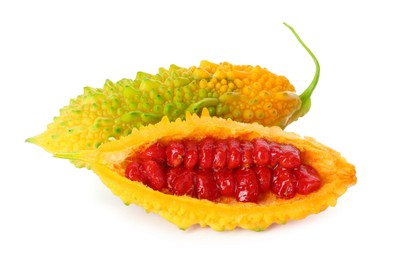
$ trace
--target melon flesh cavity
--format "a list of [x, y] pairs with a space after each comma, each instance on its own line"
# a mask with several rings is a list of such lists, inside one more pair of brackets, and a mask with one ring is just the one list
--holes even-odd
[[[58, 157], [87, 162], [106, 186], [126, 204], [135, 204], [145, 208], [147, 212], [157, 213], [180, 228], [185, 229], [193, 225], [208, 226], [215, 230], [231, 230], [237, 227], [259, 231], [265, 229], [274, 223], [283, 224], [290, 220], [298, 220], [325, 210], [329, 206], [335, 206], [338, 198], [351, 186], [356, 184], [355, 167], [349, 163], [336, 151], [323, 145], [311, 138], [303, 138], [293, 133], [285, 132], [278, 127], [265, 127], [258, 124], [247, 124], [221, 118], [211, 117], [205, 109], [201, 116], [186, 114], [186, 120], [177, 120], [172, 122], [166, 117], [156, 124], [134, 129], [129, 136], [103, 144], [96, 151], [85, 151], [77, 153], [71, 153], [55, 154]], [[158, 141], [167, 142], [172, 140], [195, 139], [199, 140], [209, 136], [221, 139], [226, 139], [230, 137], [251, 140], [257, 138], [263, 138], [269, 141], [293, 145], [301, 151], [303, 162], [315, 168], [320, 176], [322, 184], [319, 190], [307, 195], [297, 194], [293, 199], [280, 199], [271, 194], [258, 203], [230, 201], [214, 202], [192, 198], [188, 196], [176, 196], [156, 191], [139, 182], [135, 182], [124, 177], [124, 169], [129, 162], [127, 160], [135, 150], [142, 149]]]

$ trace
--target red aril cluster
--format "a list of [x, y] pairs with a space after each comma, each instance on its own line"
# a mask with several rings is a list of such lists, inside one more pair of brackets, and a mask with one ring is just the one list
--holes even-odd
[[222, 140], [208, 137], [199, 141], [193, 140], [178, 140], [165, 143], [156, 142], [134, 156], [131, 163], [126, 166], [125, 177], [133, 181], [142, 182], [153, 189], [179, 196], [187, 195], [195, 198], [216, 201], [221, 197], [232, 197], [241, 202], [257, 202], [263, 193], [273, 192], [278, 198], [287, 199], [293, 198], [297, 193], [304, 195], [308, 194], [319, 189], [321, 185], [321, 181], [316, 169], [301, 162], [301, 151], [290, 144], [282, 144], [259, 138], [251, 141], [232, 138]]

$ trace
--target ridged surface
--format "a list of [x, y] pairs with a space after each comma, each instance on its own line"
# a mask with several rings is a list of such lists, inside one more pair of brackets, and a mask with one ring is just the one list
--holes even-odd
[[46, 131], [39, 135], [28, 139], [51, 153], [60, 152], [69, 152], [94, 149], [111, 138], [129, 135], [133, 128], [159, 122], [164, 115], [172, 121], [178, 118], [184, 118], [186, 111], [193, 113], [199, 113], [205, 107], [209, 109], [209, 114], [244, 122], [257, 122], [268, 126], [285, 124], [289, 118], [301, 105], [300, 99], [294, 92], [294, 88], [285, 77], [276, 75], [258, 66], [237, 66], [227, 63], [216, 64], [206, 61], [202, 61], [199, 67], [182, 68], [172, 64], [169, 69], [161, 68], [155, 76], [142, 72], [138, 72], [135, 80], [123, 79], [114, 83], [108, 79], [102, 89], [85, 87], [83, 94], [71, 100], [69, 105], [62, 108], [59, 116], [55, 117], [53, 122], [49, 124]]
[[[135, 129], [132, 134], [117, 141], [106, 143], [94, 151], [71, 154], [62, 154], [57, 156], [72, 159], [84, 160], [90, 162], [93, 170], [109, 188], [127, 204], [133, 203], [141, 206], [148, 211], [159, 214], [182, 229], [185, 229], [192, 225], [208, 226], [216, 230], [229, 230], [239, 227], [258, 231], [263, 230], [275, 222], [281, 224], [291, 220], [301, 219], [311, 214], [319, 213], [328, 207], [336, 204], [337, 198], [345, 192], [348, 187], [356, 183], [355, 170], [354, 166], [350, 164], [337, 152], [317, 142], [311, 138], [303, 138], [293, 133], [284, 132], [279, 127], [265, 127], [258, 124], [247, 124], [210, 116], [205, 109], [202, 117], [188, 114], [185, 121], [178, 120], [171, 122], [166, 118], [157, 124]], [[179, 197], [155, 191], [137, 182], [132, 182], [123, 176], [124, 160], [136, 149], [141, 149], [158, 140], [173, 140], [187, 138], [195, 138], [200, 139], [207, 136], [214, 136], [219, 138], [236, 137], [243, 139], [250, 139], [261, 137], [271, 141], [292, 144], [300, 149], [303, 155], [303, 161], [317, 169], [323, 184], [318, 191], [308, 195], [296, 195], [292, 200], [277, 199], [273, 194], [268, 194], [259, 204], [251, 203], [242, 203], [231, 200], [225, 200], [225, 203], [216, 203], [205, 200], [199, 200], [185, 196]]]

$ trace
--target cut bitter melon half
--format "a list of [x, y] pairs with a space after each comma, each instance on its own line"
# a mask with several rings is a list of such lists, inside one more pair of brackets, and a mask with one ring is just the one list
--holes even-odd
[[[356, 183], [355, 167], [349, 163], [337, 152], [308, 137], [303, 138], [294, 133], [286, 132], [278, 127], [266, 127], [256, 123], [250, 124], [210, 116], [205, 108], [201, 117], [187, 113], [185, 121], [179, 120], [172, 122], [166, 117], [156, 124], [134, 129], [130, 135], [101, 145], [97, 150], [72, 153], [57, 153], [56, 157], [87, 162], [105, 185], [127, 205], [134, 203], [144, 208], [149, 212], [157, 213], [183, 230], [193, 225], [208, 226], [215, 230], [231, 230], [237, 227], [259, 231], [265, 229], [274, 223], [283, 224], [290, 220], [298, 220], [325, 210], [329, 206], [335, 206], [337, 200], [348, 188]], [[271, 171], [271, 189], [263, 189], [262, 184], [256, 188], [259, 192], [253, 200], [244, 196], [226, 197], [221, 190], [216, 197], [212, 196], [208, 197], [203, 189], [191, 190], [185, 187], [182, 193], [172, 192], [172, 187], [165, 183], [169, 170], [184, 166], [176, 161], [183, 155], [175, 154], [177, 141], [187, 142], [185, 140], [196, 142], [200, 145], [203, 140], [212, 140], [216, 142], [227, 140], [239, 140], [243, 143], [253, 143], [253, 159], [247, 167], [242, 165], [235, 168], [225, 163], [222, 167], [233, 170], [235, 180], [245, 192], [240, 195], [246, 195], [246, 184], [251, 178], [238, 177], [244, 170], [251, 171], [261, 163], [261, 158], [257, 159], [257, 144], [260, 140], [268, 144], [276, 144], [287, 147], [293, 147], [300, 154], [300, 163], [293, 166], [288, 166], [291, 177], [303, 165], [315, 170], [318, 186], [305, 193], [296, 180], [284, 187], [286, 191], [274, 189], [281, 177], [275, 176], [277, 168], [290, 164], [282, 161], [267, 166]], [[150, 164], [139, 157], [145, 175], [149, 175], [147, 179], [136, 181], [126, 170], [140, 154], [158, 144], [171, 147], [164, 156], [169, 160]], [[204, 154], [200, 155], [203, 148], [199, 148], [199, 158], [196, 164], [190, 165], [190, 170], [197, 174], [193, 183], [197, 186], [207, 182], [201, 177], [204, 171], [218, 172], [211, 166], [205, 166]], [[156, 180], [154, 175], [160, 164], [165, 175]], [[287, 193], [298, 188], [299, 192]], [[154, 150], [149, 156], [156, 155]], [[235, 187], [237, 196], [238, 184]], [[163, 183], [158, 186], [154, 184]]]

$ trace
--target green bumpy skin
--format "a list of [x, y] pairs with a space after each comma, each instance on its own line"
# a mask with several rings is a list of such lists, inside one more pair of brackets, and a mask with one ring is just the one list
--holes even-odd
[[49, 124], [46, 131], [26, 140], [42, 147], [50, 153], [72, 152], [95, 149], [109, 140], [129, 135], [133, 128], [138, 128], [145, 125], [157, 123], [166, 115], [172, 122], [179, 118], [184, 119], [186, 112], [195, 113], [200, 113], [203, 108], [207, 108], [211, 116], [230, 118], [236, 121], [252, 123], [257, 122], [265, 126], [279, 126], [283, 128], [308, 112], [310, 105], [310, 97], [318, 81], [319, 71], [318, 61], [292, 28], [285, 24], [294, 34], [313, 59], [316, 65], [316, 73], [309, 87], [299, 97], [295, 92], [294, 88], [285, 76], [279, 76], [259, 66], [235, 65], [226, 62], [218, 64], [203, 60], [198, 67], [183, 68], [172, 64], [168, 69], [160, 68], [157, 74], [153, 75], [143, 72], [138, 72], [135, 79], [123, 79], [115, 83], [108, 79], [102, 89], [89, 87], [85, 87], [83, 93], [60, 110], [60, 115]]

